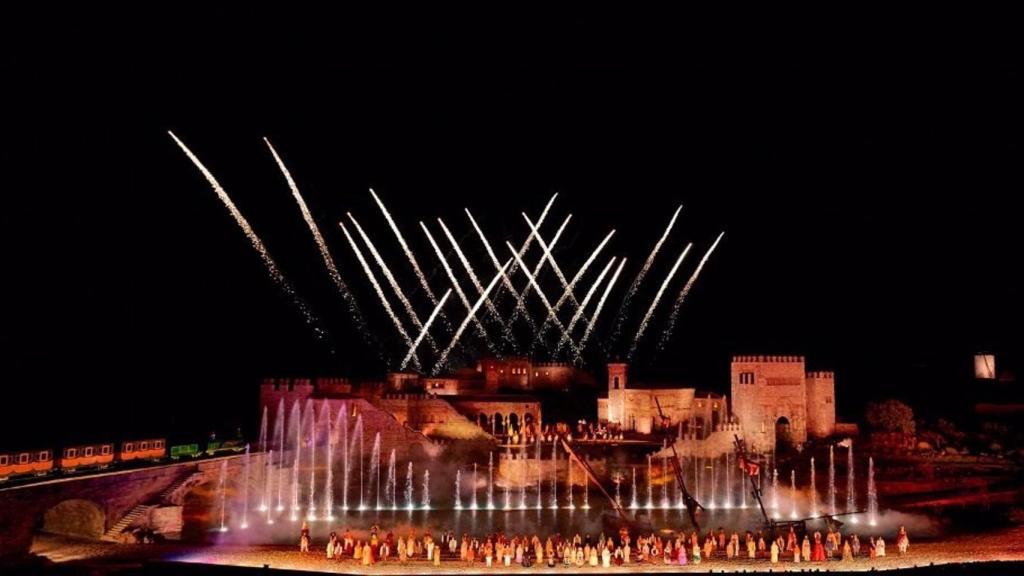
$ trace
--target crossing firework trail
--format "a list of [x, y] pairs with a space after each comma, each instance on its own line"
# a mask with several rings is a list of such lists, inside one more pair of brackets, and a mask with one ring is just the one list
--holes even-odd
[[597, 305], [594, 312], [589, 321], [584, 334], [580, 340], [579, 345], [580, 349], [584, 349], [587, 341], [595, 326], [606, 301], [611, 291], [624, 267], [627, 258], [623, 258], [611, 279], [606, 286], [605, 290]]
[[[416, 329], [422, 330], [423, 326], [415, 310], [389, 268], [386, 264], [372, 241], [352, 214], [347, 212], [346, 214], [354, 226], [358, 234], [363, 241], [387, 281], [398, 299], [402, 304], [406, 312]], [[437, 346], [432, 337], [427, 333], [426, 339], [434, 354], [437, 354]]]
[[676, 273], [682, 262], [692, 247], [692, 243], [689, 243], [677, 259], [657, 292], [640, 325], [627, 355], [627, 360], [632, 360], [640, 340], [646, 330], [658, 304], [668, 285]]
[[191, 150], [172, 132], [168, 131], [170, 136], [205, 178], [215, 193], [222, 202], [255, 249], [274, 283], [288, 296], [299, 311], [305, 321], [312, 329], [317, 338], [326, 341], [327, 335], [319, 320], [305, 301], [300, 298], [289, 281], [285, 277], [270, 254], [263, 242], [214, 176]]
[[672, 216], [668, 225], [662, 235], [656, 243], [640, 271], [638, 273], [622, 301], [611, 335], [609, 339], [612, 344], [616, 341], [627, 318], [629, 305], [652, 266], [654, 261], [662, 246], [667, 239], [682, 209], [682, 205], [680, 205]]
[[510, 258], [505, 264], [497, 273], [474, 304], [470, 308], [466, 317], [459, 326], [453, 336], [451, 341], [447, 347], [442, 353], [432, 372], [434, 375], [444, 366], [451, 351], [455, 346], [471, 319], [475, 318], [476, 313], [484, 302], [488, 299], [490, 291], [492, 290], [511, 262]]
[[449, 288], [439, 301], [425, 323], [423, 324], [419, 334], [401, 363], [399, 369], [404, 370], [406, 366], [415, 353], [416, 349], [422, 341], [428, 335], [430, 327], [439, 314], [445, 303], [453, 290]]
[[[373, 189], [369, 189], [371, 194], [381, 211], [411, 266], [421, 286], [433, 305], [437, 306], [438, 300], [435, 294], [431, 288], [413, 252], [408, 245], [403, 235], [382, 201]], [[443, 309], [440, 313], [441, 320], [449, 330], [451, 328], [447, 321]]]
[[[447, 274], [457, 295], [468, 312], [472, 306], [468, 298], [462, 289], [447, 259], [429, 230], [421, 220], [419, 223]], [[482, 323], [475, 316], [471, 316], [479, 334], [484, 340], [489, 350], [494, 352], [495, 348], [488, 335]]]
[[[390, 305], [372, 269], [369, 265], [360, 249], [343, 222], [338, 222], [343, 232], [358, 260], [362, 266], [367, 277], [381, 302], [384, 309], [399, 333], [408, 346], [412, 347], [413, 341], [403, 326], [401, 321]], [[422, 368], [417, 357], [413, 354], [412, 361], [417, 370]]]
[[[548, 214], [550, 209], [558, 195], [556, 192], [550, 199], [546, 205], [539, 218], [537, 224], [538, 228], [542, 225]], [[527, 237], [523, 244], [519, 249], [518, 254], [520, 259], [524, 258], [532, 243], [532, 235]], [[513, 261], [506, 275], [510, 278], [514, 276], [518, 266], [517, 262]], [[520, 294], [519, 300], [522, 300], [522, 296], [526, 289], [524, 289]], [[500, 293], [500, 287], [498, 293], [494, 296], [496, 301]], [[517, 314], [514, 311], [513, 315]]]
[[[516, 252], [514, 247], [508, 242], [505, 243], [512, 252], [514, 256], [519, 262], [520, 267], [527, 278], [529, 283], [551, 315], [553, 308], [550, 302], [537, 283], [535, 278], [529, 271]], [[577, 358], [582, 350], [569, 338], [568, 342]], [[565, 327], [558, 318], [554, 314], [553, 321], [562, 333], [565, 334]]]
[[724, 231], [722, 231], [700, 261], [695, 270], [675, 300], [666, 328], [663, 332], [657, 348], [659, 351], [664, 349], [670, 338], [684, 300], [692, 288], [706, 263], [724, 235]]
[[[569, 287], [571, 283], [566, 278], [560, 267], [554, 259], [552, 250], [543, 239], [539, 232], [539, 228], [535, 226], [525, 213], [521, 213], [531, 230], [531, 234], [535, 237], [542, 250], [542, 261], [545, 259], [549, 261], [554, 271], [562, 286], [563, 290]], [[574, 295], [570, 290], [569, 294], [574, 306], [578, 308], [578, 303]], [[554, 306], [557, 312], [559, 305]]]
[[[551, 309], [535, 337], [535, 341], [543, 338], [545, 328], [552, 320], [557, 318], [557, 314], [562, 305], [574, 291], [576, 285], [586, 272], [590, 266], [615, 233], [613, 228], [592, 253], [565, 287], [562, 294]], [[545, 253], [552, 262], [552, 267], [556, 266], [549, 251]]]
[[559, 353], [569, 337], [571, 337], [574, 328], [578, 321], [583, 315], [586, 307], [596, 291], [615, 262], [616, 258], [612, 257], [593, 283], [591, 285], [584, 297], [583, 301], [579, 305], [576, 312], [571, 319], [565, 333], [559, 341], [555, 350], [554, 356], [557, 357]]
[[[509, 320], [508, 325], [511, 326], [517, 317], [521, 315], [529, 319], [536, 335], [537, 328], [525, 307], [525, 299], [531, 287], [529, 283], [518, 294], [518, 301], [517, 306]], [[549, 252], [553, 250], [572, 217], [570, 213], [560, 226], [553, 237], [551, 242], [547, 247]], [[541, 256], [533, 270], [532, 275], [536, 278], [548, 260], [545, 252]], [[532, 231], [527, 240], [532, 240], [535, 236], [539, 238], [539, 234], [534, 234]], [[546, 346], [546, 344], [542, 339], [541, 344]], [[539, 223], [534, 228], [539, 228]], [[524, 258], [521, 253], [519, 258]]]
[[[492, 263], [496, 270], [501, 270], [501, 265], [490, 243], [468, 208], [466, 208], [465, 212], [485, 248]], [[502, 280], [503, 284], [516, 299], [516, 312], [521, 308], [525, 309], [525, 304], [520, 294], [515, 288], [507, 274], [502, 273]], [[511, 335], [511, 327], [515, 317], [515, 311], [513, 316], [505, 326], [504, 337], [509, 344], [516, 344]], [[532, 317], [528, 315], [524, 316], [535, 333], [537, 327]]]
[[[482, 294], [484, 289], [477, 276], [471, 264], [459, 245], [457, 241], [441, 218], [437, 218], [438, 223], [452, 246], [456, 254], [466, 271], [472, 283], [477, 290], [478, 294]], [[490, 298], [485, 298], [485, 305], [491, 314], [503, 328], [505, 324]]]

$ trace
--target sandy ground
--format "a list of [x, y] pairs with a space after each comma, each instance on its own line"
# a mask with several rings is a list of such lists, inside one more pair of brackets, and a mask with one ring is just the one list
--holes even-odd
[[[171, 543], [156, 545], [122, 545], [44, 536], [38, 538], [32, 551], [59, 563], [77, 563], [112, 566], [156, 559], [175, 561], [261, 567], [266, 564], [271, 567], [334, 573], [364, 574], [368, 572], [399, 575], [460, 572], [467, 573], [514, 573], [523, 572], [568, 573], [568, 569], [561, 566], [552, 569], [536, 565], [528, 569], [517, 566], [487, 568], [481, 561], [471, 565], [455, 560], [443, 561], [439, 568], [425, 561], [415, 561], [404, 564], [392, 561], [364, 567], [351, 560], [327, 561], [321, 548], [305, 555], [292, 548], [269, 546], [239, 546], [198, 547]], [[834, 561], [826, 563], [794, 563], [790, 560], [774, 564], [764, 560], [713, 558], [695, 566], [691, 564], [684, 567], [662, 564], [631, 564], [623, 567], [601, 568], [582, 567], [577, 571], [623, 573], [676, 571], [680, 572], [733, 571], [762, 572], [797, 571], [810, 569], [854, 571], [886, 570], [934, 564], [987, 561], [1024, 561], [1024, 525], [1006, 530], [974, 535], [961, 535], [947, 541], [913, 542], [907, 556], [899, 557], [893, 540], [887, 540], [889, 556], [879, 559], [858, 558], [851, 561]]]

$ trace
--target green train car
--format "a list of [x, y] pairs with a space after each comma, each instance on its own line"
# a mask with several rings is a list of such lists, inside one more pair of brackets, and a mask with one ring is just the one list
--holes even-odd
[[231, 452], [238, 453], [245, 450], [245, 443], [241, 440], [228, 440], [223, 442], [217, 441], [210, 441], [207, 445], [206, 454], [212, 456], [221, 453]]
[[177, 460], [183, 457], [198, 458], [202, 454], [199, 449], [199, 445], [195, 443], [191, 444], [177, 445], [170, 447], [170, 456], [172, 460]]

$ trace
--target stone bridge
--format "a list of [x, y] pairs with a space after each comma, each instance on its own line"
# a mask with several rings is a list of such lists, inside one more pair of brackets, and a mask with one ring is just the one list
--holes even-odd
[[116, 540], [121, 532], [135, 523], [162, 522], [173, 527], [176, 520], [180, 531], [181, 508], [186, 494], [194, 487], [212, 481], [217, 483], [225, 460], [229, 469], [228, 474], [237, 473], [243, 462], [241, 454], [123, 470], [113, 470], [54, 477], [32, 483], [0, 487], [0, 559], [21, 556], [29, 553], [34, 534], [39, 531], [98, 539]]

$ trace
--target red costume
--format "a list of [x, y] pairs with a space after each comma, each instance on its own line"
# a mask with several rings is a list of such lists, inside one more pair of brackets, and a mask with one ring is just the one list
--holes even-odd
[[826, 556], [824, 547], [822, 543], [820, 531], [814, 534], [814, 542], [812, 552], [811, 560], [817, 562], [821, 562], [826, 560]]

